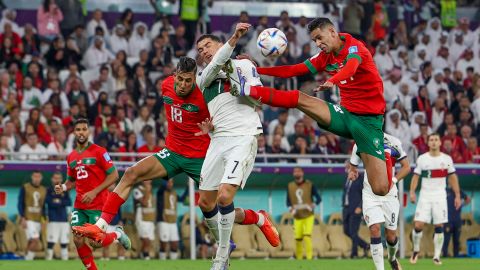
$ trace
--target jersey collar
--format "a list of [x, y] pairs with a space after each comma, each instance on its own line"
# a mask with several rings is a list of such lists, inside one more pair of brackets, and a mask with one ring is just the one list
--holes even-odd
[[342, 44], [338, 53], [334, 52], [332, 53], [336, 56], [337, 56], [343, 51], [346, 46], [347, 48], [347, 41], [348, 43], [350, 39], [347, 39], [347, 36], [343, 33], [339, 33], [339, 36], [340, 38], [343, 42], [343, 44]]
[[80, 154], [87, 150], [92, 144], [91, 142], [88, 142], [86, 147], [82, 149], [80, 149], [77, 145], [76, 150], [79, 154]]

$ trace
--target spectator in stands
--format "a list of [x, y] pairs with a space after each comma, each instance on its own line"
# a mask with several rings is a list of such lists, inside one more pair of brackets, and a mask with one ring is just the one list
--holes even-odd
[[469, 125], [462, 125], [460, 129], [460, 134], [461, 138], [463, 141], [465, 146], [469, 145], [468, 144], [468, 140], [472, 135], [473, 130], [472, 129]]
[[[294, 24], [295, 31], [296, 33], [296, 37], [297, 41], [300, 46], [303, 46], [310, 43], [310, 37], [307, 30], [308, 20], [309, 19], [304, 16], [300, 16], [300, 17], [297, 24]], [[306, 58], [301, 58], [304, 59]]]
[[464, 74], [467, 74], [467, 68], [470, 67], [477, 67], [477, 69], [480, 69], [480, 68], [478, 68], [480, 65], [480, 59], [476, 58], [474, 58], [474, 55], [472, 49], [468, 48], [462, 53], [462, 58], [457, 61], [456, 66], [456, 70]]
[[[161, 36], [161, 34], [162, 30], [166, 30], [169, 36], [170, 35], [174, 35], [175, 31], [175, 27], [171, 24], [170, 19], [167, 15], [163, 14], [159, 19], [159, 20], [154, 23], [150, 31], [150, 35], [151, 39], [155, 39], [157, 36]], [[161, 3], [164, 0], [160, 0]]]
[[42, 5], [39, 8], [37, 12], [37, 27], [39, 35], [40, 35], [50, 41], [61, 34], [60, 28], [60, 24], [63, 20], [63, 14], [59, 7], [56, 5], [55, 0], [44, 0]]
[[23, 81], [23, 85], [24, 87], [22, 92], [23, 96], [22, 102], [21, 104], [22, 112], [22, 116], [25, 120], [27, 118], [30, 110], [34, 108], [39, 108], [41, 105], [42, 98], [42, 94], [40, 90], [37, 88], [33, 86], [33, 82], [32, 78], [28, 77], [24, 77], [26, 78]]
[[10, 154], [6, 154], [14, 151], [13, 150], [9, 145], [8, 138], [6, 135], [5, 135], [1, 135], [0, 138], [0, 160], [7, 160], [12, 159]]
[[3, 38], [3, 42], [1, 43], [0, 54], [0, 63], [6, 63], [11, 62], [11, 61], [20, 59], [20, 55], [21, 53], [18, 49], [13, 47], [12, 44], [12, 39], [8, 37], [4, 37], [6, 38]]
[[140, 145], [137, 152], [140, 153], [154, 153], [159, 152], [162, 148], [157, 144], [156, 143], [156, 138], [153, 127], [149, 125], [145, 125], [142, 130], [141, 134], [137, 136], [137, 145]]
[[83, 56], [74, 39], [70, 37], [68, 37], [66, 42], [66, 46], [64, 54], [66, 64], [67, 62], [69, 66], [69, 67], [73, 64], [78, 67], [79, 65], [83, 71], [83, 66], [82, 68], [81, 63]]
[[31, 78], [33, 82], [33, 86], [39, 89], [39, 90], [43, 90], [44, 88], [44, 83], [43, 76], [42, 72], [41, 67], [37, 62], [30, 62], [27, 67], [27, 76]]
[[[324, 134], [323, 134], [318, 137], [318, 141], [317, 142], [314, 146], [312, 150], [312, 154], [317, 154], [326, 155], [335, 154], [329, 149], [328, 144], [328, 140], [326, 135]], [[320, 159], [313, 159], [314, 164], [315, 163], [329, 163], [333, 162], [329, 159], [330, 158], [324, 157]]]
[[16, 128], [14, 123], [10, 120], [4, 122], [3, 135], [5, 138], [6, 136], [8, 149], [10, 149], [13, 151], [18, 151], [21, 145], [21, 138], [18, 134], [19, 131]]
[[[410, 133], [409, 131], [410, 138], [415, 138], [419, 136], [420, 134], [420, 130], [419, 126], [422, 124], [427, 124], [428, 126], [428, 121], [427, 117], [424, 112], [418, 111], [412, 114], [410, 121], [411, 122], [410, 127]], [[430, 127], [429, 126], [428, 134], [432, 133], [432, 131]], [[404, 144], [404, 148], [405, 146], [410, 144], [406, 143]]]
[[355, 0], [350, 0], [343, 9], [343, 31], [349, 33], [356, 38], [363, 39], [361, 30], [360, 25], [361, 27], [361, 22], [365, 15], [363, 7]]
[[400, 84], [402, 77], [402, 73], [400, 69], [396, 68], [393, 68], [388, 74], [388, 79], [383, 81], [384, 87], [384, 94], [385, 100], [387, 104], [387, 108], [391, 108], [392, 105], [394, 101], [398, 99], [398, 96], [400, 92]]
[[[271, 154], [279, 154], [279, 156], [281, 156], [281, 154], [286, 154], [289, 152], [283, 147], [282, 146], [282, 140], [286, 138], [279, 134], [274, 134], [276, 135], [273, 135], [271, 146], [266, 145], [266, 153]], [[270, 163], [286, 162], [286, 159], [278, 158], [269, 158], [266, 160]]]
[[297, 138], [301, 137], [305, 139], [308, 147], [310, 144], [310, 138], [306, 136], [305, 131], [305, 125], [303, 121], [304, 120], [299, 119], [295, 124], [294, 131], [295, 129], [294, 134], [291, 135], [287, 137], [287, 139], [290, 145], [294, 145]]
[[128, 51], [128, 46], [129, 48], [128, 41], [126, 35], [126, 31], [124, 26], [120, 24], [119, 24], [114, 27], [112, 31], [112, 35], [110, 39], [111, 47], [112, 52], [115, 54], [120, 51]]
[[143, 131], [144, 126], [148, 125], [152, 127], [155, 127], [155, 122], [151, 115], [151, 113], [147, 106], [143, 105], [145, 106], [140, 107], [138, 116], [133, 122], [133, 129], [137, 136], [140, 136], [142, 129]]
[[294, 234], [296, 242], [296, 247], [295, 252], [297, 260], [302, 260], [305, 249], [306, 259], [310, 261], [313, 257], [312, 234], [314, 222], [314, 212], [315, 206], [320, 204], [321, 198], [315, 186], [310, 180], [304, 179], [304, 170], [300, 167], [295, 167], [293, 170], [294, 181], [292, 181], [288, 184], [287, 193], [287, 205], [294, 218]]
[[[412, 112], [422, 112], [426, 114], [426, 115], [430, 115], [431, 113], [431, 101], [427, 87], [423, 86], [419, 86], [418, 93], [416, 97], [413, 97], [411, 102], [412, 106]], [[436, 98], [432, 100], [434, 100], [437, 98], [435, 97]]]
[[184, 25], [180, 25], [176, 27], [175, 31], [175, 35], [171, 36], [170, 38], [171, 42], [174, 52], [174, 56], [178, 58], [182, 56], [186, 56], [187, 52], [189, 51], [191, 47], [190, 48], [189, 42], [186, 36], [186, 26]]
[[113, 115], [112, 108], [109, 104], [105, 104], [105, 105], [101, 107], [101, 114], [97, 115], [94, 122], [95, 132], [96, 136], [104, 132], [108, 132], [108, 128], [110, 123], [115, 123], [118, 127], [118, 122]]
[[403, 145], [409, 144], [411, 140], [410, 129], [407, 122], [406, 121], [401, 119], [401, 114], [399, 110], [395, 109], [394, 109], [392, 110], [391, 110], [387, 113], [385, 122], [386, 122], [385, 128], [385, 132], [400, 139]]
[[262, 134], [260, 134], [257, 138], [257, 155], [255, 159], [255, 162], [258, 163], [267, 163], [267, 159], [265, 155], [267, 152], [267, 148], [265, 136]]
[[[22, 38], [23, 48], [24, 53], [27, 55], [40, 54], [40, 39], [37, 33], [35, 33], [35, 30], [31, 24], [26, 24], [24, 28], [24, 32], [25, 32]], [[2, 29], [1, 26], [0, 29]]]
[[[119, 147], [118, 152], [121, 153], [127, 153], [134, 154], [138, 152], [137, 145], [137, 138], [136, 134], [132, 131], [126, 133], [126, 139], [124, 143]], [[133, 162], [137, 161], [137, 157], [135, 156], [125, 156], [127, 157], [122, 157], [121, 156], [120, 161], [129, 161]]]
[[13, 93], [16, 97], [17, 93], [17, 92], [14, 85], [11, 84], [10, 79], [8, 72], [4, 71], [0, 73], [0, 85], [1, 97], [0, 99], [4, 102], [8, 100], [8, 97], [10, 93]]
[[[167, 260], [167, 252], [169, 251], [169, 257], [171, 260], [175, 260], [179, 258], [178, 246], [179, 238], [179, 234], [177, 224], [177, 201], [183, 201], [187, 194], [186, 191], [182, 196], [178, 196], [173, 186], [174, 184], [173, 179], [169, 179], [167, 182], [163, 182], [157, 192], [157, 229], [159, 233], [160, 245], [159, 260]], [[169, 245], [169, 250], [166, 249]]]
[[16, 33], [20, 33], [20, 28], [18, 24], [15, 21], [17, 14], [15, 10], [11, 9], [4, 9], [2, 12], [2, 18], [0, 21], [0, 29], [4, 29], [4, 25], [8, 23], [12, 26], [12, 30]]
[[[145, 70], [149, 70], [148, 63], [149, 65], [149, 52], [145, 49], [144, 49], [139, 52], [139, 61], [135, 64], [132, 66], [133, 73], [131, 77], [134, 77], [135, 75], [135, 71], [138, 66], [140, 66], [144, 67]], [[148, 72], [146, 72], [147, 74], [148, 76]]]
[[422, 84], [423, 85], [428, 85], [432, 77], [433, 71], [432, 66], [430, 61], [427, 61], [422, 63], [419, 69], [420, 69], [420, 81]]
[[146, 24], [142, 22], [139, 22], [135, 24], [134, 30], [129, 40], [129, 42], [128, 53], [130, 57], [138, 57], [141, 51], [144, 50], [149, 51], [151, 47], [151, 41], [150, 37], [148, 33], [148, 29]]
[[102, 65], [108, 63], [115, 58], [105, 47], [104, 40], [101, 36], [95, 36], [92, 44], [87, 50], [84, 56], [84, 61], [83, 65], [88, 69], [98, 68]]
[[377, 66], [379, 72], [382, 77], [385, 77], [394, 67], [394, 63], [393, 59], [388, 50], [388, 45], [383, 41], [382, 41], [378, 43], [378, 44], [376, 52], [374, 56], [374, 60]]
[[474, 158], [474, 156], [480, 156], [480, 147], [478, 147], [478, 142], [477, 138], [473, 137], [470, 137], [467, 142], [467, 145], [464, 157], [464, 161], [467, 163], [480, 163], [480, 158]]
[[66, 85], [65, 90], [68, 94], [67, 93], [67, 97], [69, 101], [69, 105], [71, 106], [74, 104], [78, 104], [79, 100], [82, 99], [88, 102], [88, 96], [84, 89], [82, 88], [80, 79], [74, 78], [69, 82], [71, 83]]
[[417, 45], [415, 48], [414, 52], [415, 56], [412, 62], [412, 68], [419, 69], [421, 68], [422, 64], [428, 61], [429, 61], [429, 59], [426, 52], [427, 52], [427, 48], [425, 46], [421, 45]]
[[48, 66], [53, 67], [57, 70], [61, 70], [66, 68], [68, 63], [64, 60], [67, 60], [64, 58], [65, 54], [65, 43], [62, 37], [55, 37], [53, 40], [52, 45], [45, 56], [46, 61], [48, 65]]
[[121, 139], [119, 135], [118, 124], [118, 122], [112, 120], [107, 122], [107, 126], [108, 130], [101, 133], [96, 137], [95, 142], [99, 145], [107, 149], [108, 152], [117, 152], [120, 147], [121, 143]]
[[133, 22], [134, 22], [133, 18], [134, 14], [132, 10], [130, 8], [126, 8], [122, 14], [118, 23], [124, 26], [125, 28], [127, 38], [128, 36], [129, 38], [133, 31]]
[[57, 160], [64, 160], [66, 156], [70, 153], [72, 149], [69, 149], [66, 142], [67, 138], [66, 132], [64, 128], [60, 126], [54, 133], [53, 140], [49, 143], [47, 147], [47, 151], [50, 155], [50, 159]]
[[130, 118], [126, 117], [126, 114], [124, 109], [120, 107], [117, 107], [115, 111], [116, 111], [115, 116], [116, 119], [119, 124], [119, 131], [122, 135], [123, 138], [126, 134], [127, 134], [133, 131], [133, 124]]
[[69, 37], [74, 39], [75, 42], [80, 51], [80, 54], [83, 56], [85, 53], [88, 47], [88, 39], [84, 26], [81, 24], [79, 24], [75, 26], [73, 33], [70, 34]]
[[343, 230], [345, 234], [352, 240], [351, 258], [355, 258], [358, 257], [358, 246], [364, 249], [366, 255], [369, 245], [358, 236], [359, 227], [361, 222], [362, 214], [362, 191], [363, 185], [362, 181], [351, 181], [347, 179], [345, 183], [344, 188], [342, 199], [343, 211]]
[[20, 107], [18, 106], [13, 106], [10, 111], [8, 115], [9, 116], [4, 117], [3, 122], [4, 124], [8, 122], [12, 122], [14, 125], [15, 129], [14, 129], [17, 134], [19, 134], [25, 130], [25, 120], [27, 120], [20, 116]]
[[382, 2], [381, 1], [377, 1], [374, 5], [374, 12], [372, 18], [372, 25], [370, 29], [374, 34], [374, 40], [377, 41], [381, 41], [387, 38], [387, 30], [389, 26], [389, 21], [387, 13], [385, 8]]
[[445, 146], [445, 141], [450, 141], [451, 143], [452, 151], [457, 152], [458, 152], [460, 156], [462, 156], [464, 152], [465, 148], [465, 144], [460, 136], [457, 135], [457, 126], [454, 124], [448, 124], [447, 127], [446, 133], [442, 138], [442, 145]]
[[[154, 231], [155, 233], [155, 225], [154, 223], [156, 219], [155, 212], [154, 199], [152, 191], [152, 180], [148, 180], [144, 181], [133, 190], [133, 194], [135, 211], [135, 224], [141, 241], [141, 245], [140, 249], [142, 253], [141, 257], [146, 260], [150, 260], [150, 251], [152, 250], [151, 245], [155, 238]], [[166, 199], [170, 201], [170, 198]]]
[[103, 19], [103, 14], [101, 10], [100, 9], [96, 9], [93, 13], [92, 18], [87, 24], [87, 29], [86, 29], [88, 37], [94, 36], [96, 27], [101, 27], [104, 31], [106, 33], [110, 32], [104, 20]]
[[33, 133], [28, 133], [26, 136], [26, 143], [22, 145], [21, 146], [18, 151], [21, 155], [18, 156], [18, 159], [23, 160], [44, 160], [48, 159], [48, 156], [46, 155], [47, 151], [45, 147], [41, 144], [38, 142], [38, 138], [37, 134]]
[[473, 114], [470, 110], [470, 106], [471, 104], [469, 98], [466, 96], [462, 96], [459, 101], [458, 107], [452, 110], [452, 112], [454, 116], [455, 121], [457, 121], [457, 123], [460, 119], [460, 113], [464, 111], [469, 112], [472, 116]]
[[444, 119], [447, 112], [446, 104], [445, 100], [441, 98], [437, 98], [435, 101], [434, 106], [432, 110], [432, 121], [431, 119], [432, 126], [432, 130], [436, 132], [439, 127], [443, 122]]
[[163, 72], [163, 67], [172, 64], [172, 57], [174, 54], [174, 49], [170, 44], [166, 44], [164, 36], [159, 36], [154, 39], [153, 43], [153, 47], [149, 54], [149, 61], [148, 66], [150, 71], [154, 71]]
[[50, 101], [54, 96], [58, 97], [59, 101], [59, 111], [55, 112], [55, 107], [54, 110], [54, 115], [59, 116], [60, 114], [60, 116], [68, 114], [68, 111], [70, 107], [70, 103], [67, 96], [64, 91], [63, 92], [60, 88], [60, 80], [58, 79], [53, 79], [48, 81], [46, 90], [43, 92], [42, 97], [42, 103], [48, 103], [46, 102], [52, 103], [52, 107], [54, 103]]
[[[290, 151], [291, 154], [306, 155], [310, 153], [311, 152], [308, 146], [306, 139], [303, 137], [297, 137], [294, 142], [293, 147]], [[307, 158], [296, 158], [296, 163], [302, 164], [306, 164], [311, 163], [311, 159]], [[295, 162], [295, 159], [293, 159], [289, 162]]]
[[460, 57], [467, 48], [467, 46], [464, 42], [464, 36], [462, 33], [458, 32], [454, 34], [454, 40], [450, 45], [450, 62], [455, 66], [457, 62]]
[[41, 171], [33, 171], [31, 175], [31, 182], [24, 184], [20, 190], [18, 200], [18, 210], [20, 225], [25, 231], [26, 237], [28, 242], [25, 259], [28, 260], [33, 260], [40, 244], [41, 220], [44, 215], [44, 207], [46, 195], [46, 188], [40, 184], [43, 177]]
[[448, 67], [453, 65], [451, 61], [451, 58], [449, 58], [449, 51], [448, 47], [443, 46], [439, 48], [438, 51], [437, 55], [433, 58], [432, 62], [432, 66], [434, 70], [442, 70]]
[[11, 41], [12, 49], [16, 54], [21, 55], [23, 54], [23, 45], [22, 40], [18, 33], [14, 32], [13, 29], [12, 25], [9, 23], [5, 23], [3, 29], [2, 27], [3, 32], [0, 35], [0, 43], [3, 43], [5, 38], [9, 38]]
[[26, 122], [26, 126], [30, 125], [33, 127], [34, 131], [38, 136], [39, 139], [41, 143], [47, 144], [51, 142], [50, 126], [42, 123], [40, 120], [40, 109], [38, 108], [33, 108], [35, 109], [31, 109], [29, 113], [29, 117]]
[[427, 152], [428, 152], [429, 148], [427, 144], [427, 139], [429, 134], [429, 128], [427, 124], [425, 123], [423, 123], [419, 125], [420, 133], [420, 135], [413, 140], [413, 146], [414, 144], [417, 150], [418, 154], [419, 155], [423, 154]]
[[54, 190], [55, 185], [61, 185], [63, 181], [61, 172], [54, 172], [51, 178], [52, 185], [49, 186], [46, 191], [46, 197], [45, 202], [48, 215], [47, 234], [47, 247], [46, 260], [52, 260], [54, 253], [54, 245], [58, 242], [60, 243], [61, 251], [61, 260], [68, 260], [69, 255], [68, 251], [68, 247], [70, 240], [70, 229], [67, 212], [67, 207], [72, 207], [72, 202], [68, 192], [62, 192], [61, 194], [57, 194]]

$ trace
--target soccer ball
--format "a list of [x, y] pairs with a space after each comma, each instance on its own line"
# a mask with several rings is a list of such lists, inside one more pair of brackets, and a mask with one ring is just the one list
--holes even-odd
[[268, 57], [277, 57], [281, 55], [286, 50], [288, 42], [286, 37], [284, 33], [280, 30], [276, 28], [270, 28], [263, 30], [260, 34], [257, 39], [257, 45], [261, 52], [263, 56]]

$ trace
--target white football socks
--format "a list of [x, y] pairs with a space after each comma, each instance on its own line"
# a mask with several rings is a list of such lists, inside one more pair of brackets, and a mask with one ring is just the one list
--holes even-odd
[[413, 249], [414, 252], [419, 252], [420, 250], [420, 244], [423, 234], [423, 232], [422, 231], [417, 233], [414, 228], [412, 231]]
[[231, 211], [230, 213], [226, 214], [221, 214], [220, 212], [220, 216], [218, 221], [219, 235], [219, 239], [218, 243], [219, 245], [217, 250], [216, 257], [218, 259], [226, 260], [229, 256], [228, 252], [229, 252], [231, 232], [232, 232], [234, 222], [235, 218], [235, 211]]
[[442, 249], [444, 241], [444, 233], [435, 233], [434, 236], [434, 240], [433, 238], [434, 244], [434, 256], [433, 258], [439, 259]]
[[219, 215], [218, 213], [213, 216], [214, 217], [209, 218], [205, 218], [206, 224], [214, 238], [216, 243], [218, 243], [219, 239], [219, 235], [218, 220]]
[[376, 269], [377, 270], [384, 270], [383, 250], [383, 244], [381, 243], [377, 244], [370, 244], [372, 258], [374, 262]]

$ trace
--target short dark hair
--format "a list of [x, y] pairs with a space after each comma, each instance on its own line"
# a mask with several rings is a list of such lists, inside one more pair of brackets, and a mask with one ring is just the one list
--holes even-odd
[[32, 175], [38, 173], [42, 174], [43, 173], [39, 170], [33, 170], [31, 174]]
[[78, 125], [79, 124], [86, 124], [87, 126], [89, 125], [89, 121], [85, 118], [80, 118], [76, 120], [75, 119], [74, 126], [74, 127]]
[[196, 44], [197, 44], [206, 39], [211, 39], [213, 41], [220, 43], [222, 43], [222, 40], [218, 36], [210, 34], [203, 34], [205, 35], [201, 35], [197, 40]]
[[427, 141], [431, 138], [429, 137], [435, 136], [439, 136], [437, 137], [441, 138], [440, 134], [436, 132], [432, 132], [434, 133], [430, 133], [427, 137]]
[[52, 177], [56, 175], [59, 175], [63, 177], [63, 174], [59, 171], [55, 171], [52, 175]]
[[313, 20], [309, 23], [307, 27], [308, 33], [310, 33], [314, 31], [314, 30], [318, 28], [322, 29], [328, 26], [334, 26], [330, 19], [329, 19], [325, 17], [321, 17]]
[[179, 58], [179, 62], [177, 64], [176, 71], [177, 73], [192, 72], [196, 72], [197, 65], [195, 60], [189, 57], [188, 57], [183, 56]]

